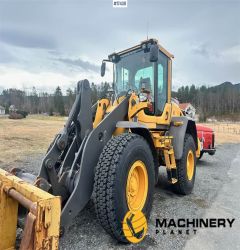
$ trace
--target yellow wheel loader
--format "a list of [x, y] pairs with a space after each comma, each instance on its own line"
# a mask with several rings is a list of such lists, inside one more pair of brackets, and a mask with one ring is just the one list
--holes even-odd
[[134, 213], [142, 211], [148, 219], [152, 206], [154, 187], [158, 180], [158, 169], [161, 165], [166, 167], [168, 179], [175, 192], [186, 195], [192, 191], [194, 185], [196, 169], [196, 159], [199, 155], [200, 149], [195, 122], [184, 115], [176, 103], [171, 98], [172, 60], [173, 56], [153, 39], [148, 39], [133, 47], [110, 55], [102, 63], [100, 75], [104, 76], [106, 68], [106, 62], [113, 64], [113, 89], [109, 90], [106, 98], [100, 100], [92, 107], [91, 100], [91, 89], [87, 80], [78, 82], [76, 99], [63, 130], [56, 136], [43, 159], [39, 175], [36, 177], [19, 169], [14, 169], [11, 174], [1, 170], [0, 175], [1, 198], [0, 209], [0, 249], [13, 247], [17, 222], [26, 216], [23, 237], [21, 244], [22, 249], [54, 249], [58, 247], [59, 227], [62, 233], [65, 228], [85, 206], [92, 196], [94, 199], [97, 217], [104, 229], [120, 242], [128, 242], [122, 230], [122, 222], [128, 210]]

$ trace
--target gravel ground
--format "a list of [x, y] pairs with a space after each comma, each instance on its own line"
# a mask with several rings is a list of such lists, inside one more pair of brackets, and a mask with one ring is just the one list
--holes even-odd
[[[93, 203], [90, 201], [86, 208], [81, 212], [66, 231], [64, 236], [60, 241], [60, 249], [149, 249], [183, 249], [187, 241], [199, 236], [194, 236], [194, 232], [190, 228], [188, 236], [183, 230], [183, 235], [170, 235], [169, 229], [164, 236], [161, 229], [161, 233], [157, 234], [155, 224], [156, 218], [165, 218], [169, 219], [174, 218], [202, 218], [212, 206], [217, 196], [224, 187], [232, 179], [228, 174], [231, 163], [240, 151], [240, 144], [226, 144], [218, 146], [215, 156], [204, 155], [202, 159], [198, 162], [195, 186], [193, 193], [187, 196], [181, 196], [173, 193], [170, 186], [167, 182], [166, 172], [163, 168], [160, 171], [158, 184], [155, 189], [153, 208], [148, 226], [148, 233], [144, 240], [137, 245], [123, 245], [118, 243], [113, 239], [102, 229], [97, 220], [95, 215]], [[26, 158], [23, 162], [16, 162], [16, 166], [21, 167], [36, 174], [41, 163], [42, 155], [39, 155]], [[5, 168], [10, 169], [6, 165]], [[216, 214], [219, 212], [216, 209]]]

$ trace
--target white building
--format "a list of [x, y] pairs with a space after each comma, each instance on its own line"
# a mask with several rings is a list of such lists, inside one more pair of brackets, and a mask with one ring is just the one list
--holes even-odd
[[9, 112], [16, 112], [17, 110], [15, 107], [15, 105], [10, 105], [9, 110]]
[[190, 103], [180, 103], [179, 106], [181, 109], [185, 114], [193, 119], [195, 118], [196, 110]]
[[0, 115], [5, 115], [5, 108], [1, 106], [0, 107]]

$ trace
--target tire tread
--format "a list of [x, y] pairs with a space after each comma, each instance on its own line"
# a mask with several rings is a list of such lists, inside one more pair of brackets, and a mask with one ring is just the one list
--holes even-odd
[[96, 168], [94, 183], [95, 208], [97, 217], [104, 229], [111, 235], [118, 240], [123, 242], [127, 242], [117, 221], [115, 210], [114, 198], [115, 182], [117, 167], [119, 161], [121, 157], [124, 150], [131, 141], [139, 138], [144, 141], [146, 139], [136, 134], [130, 133], [128, 134], [122, 134], [118, 136], [112, 138], [105, 146], [100, 156], [99, 161]]

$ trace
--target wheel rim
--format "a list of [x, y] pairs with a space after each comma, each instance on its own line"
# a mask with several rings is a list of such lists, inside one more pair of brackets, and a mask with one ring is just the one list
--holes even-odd
[[145, 204], [147, 196], [148, 190], [148, 177], [147, 170], [145, 165], [142, 161], [138, 160], [134, 162], [130, 168], [128, 175], [126, 188], [126, 192], [127, 202], [129, 210], [133, 212], [140, 211], [142, 210]]
[[192, 150], [189, 150], [187, 157], [187, 174], [188, 180], [192, 180], [194, 172], [194, 156]]

